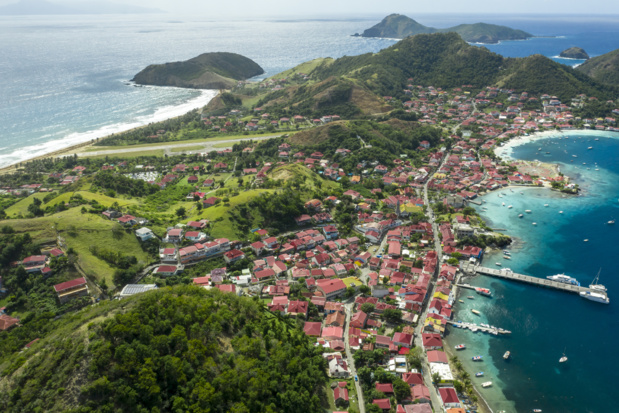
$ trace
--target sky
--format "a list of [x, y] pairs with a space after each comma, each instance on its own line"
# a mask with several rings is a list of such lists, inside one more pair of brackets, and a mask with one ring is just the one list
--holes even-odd
[[[439, 14], [445, 13], [490, 14], [619, 14], [619, 0], [522, 0], [510, 1], [486, 0], [442, 0], [432, 1], [398, 0], [317, 0], [304, 1], [294, 0], [234, 0], [228, 1], [200, 0], [115, 0], [119, 3], [159, 9], [176, 14], [188, 14], [214, 17], [261, 17], [276, 16], [321, 17], [325, 18], [341, 16], [356, 17], [365, 17], [395, 13], [405, 14], [410, 17], [425, 13]], [[93, 0], [47, 0], [53, 3], [69, 2], [74, 3], [87, 2]], [[14, 3], [19, 0], [0, 0], [0, 5]]]

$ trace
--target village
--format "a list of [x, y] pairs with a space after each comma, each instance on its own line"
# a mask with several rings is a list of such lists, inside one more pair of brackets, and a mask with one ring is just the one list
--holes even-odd
[[[502, 162], [491, 150], [511, 138], [546, 129], [588, 128], [614, 130], [615, 118], [581, 119], [570, 112], [591, 100], [583, 95], [568, 105], [549, 95], [533, 96], [488, 87], [473, 95], [467, 86], [448, 91], [410, 84], [405, 91], [410, 100], [402, 103], [403, 109], [419, 114], [419, 123], [443, 128], [440, 142], [420, 141], [415, 156], [394, 154], [390, 163], [365, 158], [346, 170], [343, 165], [355, 152], [347, 147], [321, 151], [317, 146], [309, 150], [284, 138], [248, 143], [206, 154], [193, 154], [138, 164], [135, 160], [85, 162], [79, 157], [70, 169], [46, 173], [44, 181], [1, 186], [4, 196], [13, 196], [24, 205], [39, 204], [45, 195], [71, 188], [80, 193], [80, 183], [107, 172], [155, 186], [158, 191], [181, 189], [182, 210], [162, 218], [133, 202], [122, 206], [91, 201], [87, 218], [116, 225], [133, 235], [139, 244], [155, 242], [156, 249], [133, 281], [117, 285], [114, 293], [104, 294], [100, 281], [86, 274], [52, 285], [60, 305], [78, 299], [122, 298], [167, 285], [165, 281], [179, 278], [208, 262], [218, 265], [185, 281], [197, 286], [258, 299], [276, 316], [296, 319], [316, 346], [321, 346], [329, 367], [331, 411], [419, 413], [476, 411], [478, 395], [456, 367], [443, 342], [455, 298], [461, 262], [481, 262], [486, 249], [508, 243], [510, 238], [491, 231], [470, 206], [481, 193], [511, 186], [571, 185], [563, 174], [534, 175], [530, 164]], [[260, 227], [231, 232], [232, 221], [222, 221], [236, 199], [254, 191], [273, 191], [273, 186], [295, 179], [302, 185], [319, 184], [310, 191], [292, 225], [282, 229]], [[64, 241], [10, 263], [44, 279], [52, 276], [60, 261], [73, 254]], [[316, 118], [272, 116], [257, 108], [242, 125], [245, 130], [276, 129], [293, 123], [324, 125], [339, 121], [339, 115]], [[201, 116], [202, 122], [220, 132], [240, 122], [237, 112], [222, 116]], [[85, 206], [72, 197], [53, 209], [32, 208], [30, 219]], [[21, 326], [19, 318], [4, 313], [0, 317], [0, 331]], [[98, 189], [111, 201], [116, 196], [99, 181]], [[13, 291], [0, 281], [4, 303]], [[13, 218], [8, 207], [2, 224], [10, 226]], [[244, 234], [245, 238], [233, 239], [229, 235]], [[277, 146], [263, 151], [271, 141]]]

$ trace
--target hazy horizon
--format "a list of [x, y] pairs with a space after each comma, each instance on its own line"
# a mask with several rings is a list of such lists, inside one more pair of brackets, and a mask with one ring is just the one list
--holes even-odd
[[[135, 6], [152, 9], [159, 9], [170, 14], [190, 14], [197, 17], [228, 18], [267, 17], [286, 17], [325, 18], [341, 16], [368, 18], [395, 13], [403, 14], [413, 18], [426, 14], [461, 14], [463, 17], [475, 15], [495, 15], [503, 17], [514, 15], [551, 15], [578, 16], [583, 15], [604, 17], [619, 14], [619, 2], [611, 3], [606, 0], [591, 0], [587, 2], [572, 0], [522, 0], [511, 3], [482, 0], [473, 0], [466, 2], [458, 0], [444, 0], [439, 4], [412, 4], [407, 0], [392, 0], [384, 2], [365, 0], [335, 2], [323, 0], [316, 0], [310, 3], [294, 4], [288, 1], [276, 0], [268, 0], [260, 2], [244, 0], [236, 0], [233, 7], [225, 3], [200, 3], [193, 0], [136, 0], [114, 1], [80, 0], [44, 0], [57, 5], [67, 5], [111, 3], [121, 6]], [[0, 0], [0, 6], [19, 3], [19, 0]], [[591, 14], [592, 9], [598, 12]]]

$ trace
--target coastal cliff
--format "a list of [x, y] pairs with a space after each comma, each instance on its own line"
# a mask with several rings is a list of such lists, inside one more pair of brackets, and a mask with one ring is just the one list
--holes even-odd
[[170, 86], [201, 89], [227, 89], [236, 85], [239, 80], [244, 80], [264, 73], [263, 69], [251, 59], [235, 53], [217, 52], [202, 54], [186, 61], [150, 65], [138, 73], [132, 80], [138, 84], [162, 86]]
[[579, 47], [571, 47], [561, 52], [559, 56], [563, 58], [580, 59], [589, 59], [589, 55], [587, 54], [585, 50]]
[[524, 31], [502, 26], [483, 23], [467, 24], [463, 24], [448, 28], [442, 29], [437, 29], [423, 25], [412, 19], [406, 16], [398, 14], [393, 14], [384, 18], [381, 22], [370, 28], [364, 31], [361, 35], [357, 34], [357, 36], [365, 37], [394, 38], [401, 39], [418, 34], [444, 33], [453, 32], [457, 33], [466, 41], [472, 43], [480, 43], [493, 44], [503, 40], [523, 40], [533, 37], [533, 35]]

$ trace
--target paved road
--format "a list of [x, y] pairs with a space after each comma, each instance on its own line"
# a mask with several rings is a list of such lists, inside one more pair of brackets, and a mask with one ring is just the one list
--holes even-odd
[[[348, 363], [353, 379], [357, 375], [352, 354], [349, 343], [349, 336], [348, 332], [345, 332], [345, 344], [346, 352]], [[358, 403], [360, 413], [365, 413], [365, 405], [363, 397], [363, 392], [359, 381], [354, 381], [357, 393]], [[354, 305], [354, 301], [345, 305], [346, 313], [346, 325], [349, 329], [352, 312]]]
[[246, 138], [223, 140], [216, 140], [200, 141], [185, 143], [180, 143], [176, 144], [172, 143], [148, 146], [149, 147], [128, 147], [124, 146], [117, 149], [110, 149], [79, 153], [80, 157], [90, 156], [111, 155], [120, 153], [137, 152], [155, 150], [163, 150], [167, 153], [174, 148], [194, 147], [203, 146], [201, 149], [195, 149], [187, 152], [192, 153], [200, 153], [209, 152], [222, 148], [216, 148], [215, 145], [223, 143], [229, 143], [232, 145], [238, 142], [251, 140], [258, 141], [282, 136], [284, 134], [279, 134], [275, 135], [269, 135], [249, 136]]
[[[429, 177], [424, 184], [423, 193], [424, 201], [427, 206], [428, 219], [432, 226], [434, 238], [435, 248], [439, 260], [438, 265], [440, 269], [440, 260], [442, 256], [442, 249], [438, 229], [433, 211], [430, 206], [428, 195], [428, 186], [430, 179]], [[439, 411], [444, 412], [442, 402], [432, 383], [432, 378], [426, 354], [424, 353], [422, 365], [424, 382], [430, 391], [431, 401], [435, 412]], [[435, 291], [438, 268], [432, 278], [432, 283], [428, 295], [429, 299], [424, 303], [415, 335], [415, 346], [423, 347], [421, 336], [423, 328], [423, 324], [427, 316], [428, 310], [428, 305]], [[450, 153], [446, 153], [442, 163], [437, 170], [441, 168], [449, 157]]]

